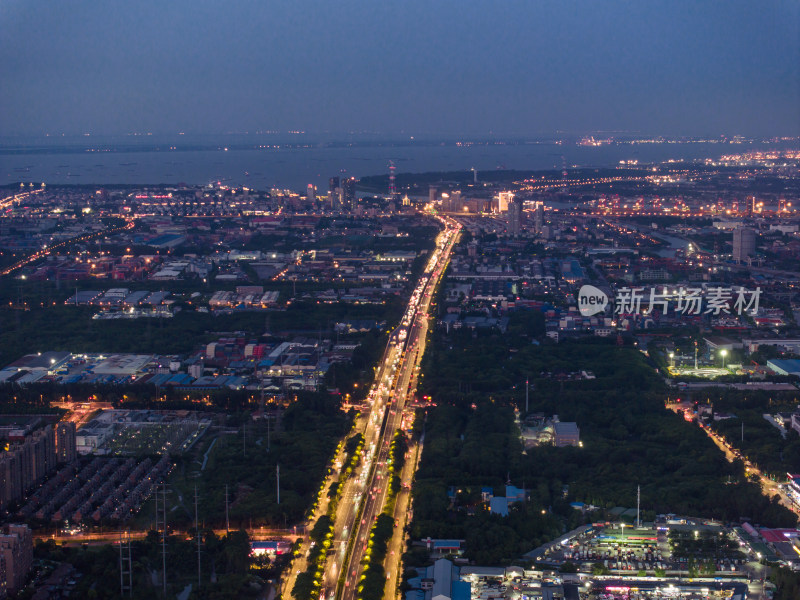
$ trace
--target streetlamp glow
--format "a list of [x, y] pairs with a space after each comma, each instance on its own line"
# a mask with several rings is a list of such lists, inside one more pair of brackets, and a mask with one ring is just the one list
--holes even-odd
[[673, 368], [674, 368], [674, 352], [670, 352], [669, 354], [670, 362], [670, 367]]
[[725, 366], [725, 358], [727, 354], [727, 350], [726, 349], [722, 349], [720, 352], [720, 354], [722, 358], [722, 367], [724, 370]]

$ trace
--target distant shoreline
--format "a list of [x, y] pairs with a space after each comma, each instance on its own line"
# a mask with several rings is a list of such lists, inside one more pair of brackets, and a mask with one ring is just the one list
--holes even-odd
[[45, 143], [0, 145], [0, 186], [19, 182], [67, 185], [173, 186], [178, 184], [203, 185], [221, 182], [231, 186], [262, 190], [286, 189], [304, 192], [310, 183], [322, 194], [327, 193], [331, 177], [378, 178], [388, 176], [390, 162], [396, 166], [398, 174], [463, 173], [477, 171], [479, 182], [495, 178], [494, 173], [519, 171], [528, 173], [593, 168], [599, 169], [662, 163], [669, 161], [689, 161], [762, 150], [784, 150], [800, 146], [800, 139], [773, 143], [748, 143], [722, 144], [718, 142], [654, 143], [596, 142], [597, 145], [536, 142], [491, 142], [369, 141], [354, 143], [297, 143], [262, 147], [231, 138], [229, 145], [201, 143], [186, 139], [183, 144], [146, 139], [137, 144], [127, 140], [90, 146], [92, 139], [88, 138], [65, 145]]

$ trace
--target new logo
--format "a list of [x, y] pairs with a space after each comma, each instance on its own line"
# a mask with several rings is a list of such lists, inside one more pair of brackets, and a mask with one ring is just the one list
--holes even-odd
[[607, 295], [601, 290], [591, 285], [583, 285], [578, 292], [578, 307], [582, 316], [591, 316], [603, 312], [608, 304], [609, 300]]

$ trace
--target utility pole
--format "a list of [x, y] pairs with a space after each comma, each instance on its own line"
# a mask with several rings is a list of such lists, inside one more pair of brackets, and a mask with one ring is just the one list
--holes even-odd
[[155, 503], [155, 520], [154, 529], [157, 533], [161, 530], [160, 526], [159, 507], [159, 499], [158, 486], [156, 486], [156, 490], [154, 495]]
[[162, 501], [163, 514], [162, 523], [163, 528], [162, 539], [162, 587], [165, 600], [167, 596], [166, 567], [166, 541], [167, 535], [166, 512], [166, 483], [163, 484]]
[[226, 526], [226, 534], [230, 532], [229, 521], [229, 502], [228, 487], [228, 483], [225, 486], [225, 504]]
[[526, 410], [526, 415], [528, 414], [529, 408], [529, 381], [530, 380], [526, 379], [526, 402], [525, 406]]
[[637, 528], [641, 528], [640, 511], [640, 485], [638, 485], [637, 488]]
[[[199, 528], [198, 509], [198, 494], [197, 487], [195, 484], [195, 527], [197, 542], [198, 573], [198, 591], [201, 586], [201, 536]], [[227, 512], [227, 502], [226, 504], [226, 514]], [[227, 494], [227, 485], [226, 487], [226, 496]]]
[[276, 479], [277, 499], [277, 503], [279, 506], [280, 502], [280, 476], [279, 465], [280, 464], [276, 465]]
[[128, 596], [132, 596], [132, 562], [130, 540], [130, 532], [128, 529], [124, 534], [120, 531], [120, 588], [121, 596], [125, 596], [126, 590]]

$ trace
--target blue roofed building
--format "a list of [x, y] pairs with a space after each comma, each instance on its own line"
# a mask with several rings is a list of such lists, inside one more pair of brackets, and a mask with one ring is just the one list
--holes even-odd
[[492, 514], [497, 514], [504, 517], [508, 516], [508, 504], [509, 506], [508, 498], [504, 497], [499, 497], [495, 496], [490, 499], [489, 509]]
[[526, 490], [518, 488], [512, 485], [505, 485], [505, 494], [507, 498], [509, 503], [518, 502], [523, 502], [527, 499], [527, 495]]
[[431, 596], [431, 600], [452, 600], [452, 585], [454, 578], [453, 565], [448, 559], [439, 559], [434, 563], [433, 570], [433, 576], [434, 582]]
[[471, 582], [460, 580], [460, 569], [454, 566], [452, 562], [441, 557], [430, 567], [417, 569], [418, 577], [409, 579], [408, 583], [413, 589], [406, 593], [405, 600], [471, 600]]
[[184, 236], [176, 234], [164, 234], [151, 239], [146, 244], [146, 245], [157, 248], [172, 248], [181, 245], [185, 240]]
[[489, 511], [493, 514], [497, 514], [503, 516], [508, 516], [509, 506], [517, 502], [525, 502], [527, 499], [527, 490], [516, 487], [512, 485], [505, 485], [505, 496], [493, 496], [493, 488], [489, 487], [484, 487], [481, 489], [483, 502], [489, 502]]
[[774, 372], [781, 375], [796, 375], [800, 376], [800, 360], [796, 359], [769, 359], [766, 365]]
[[458, 580], [452, 582], [451, 592], [451, 596], [452, 600], [471, 600], [471, 583], [464, 581]]

